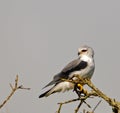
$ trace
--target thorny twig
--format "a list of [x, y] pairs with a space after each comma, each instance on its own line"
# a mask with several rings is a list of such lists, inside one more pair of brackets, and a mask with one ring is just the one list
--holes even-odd
[[80, 101], [80, 102], [76, 109], [75, 108], [75, 113], [77, 113], [82, 104], [85, 103], [90, 109], [91, 107], [88, 103], [87, 104], [85, 100], [88, 98], [90, 98], [92, 96], [97, 96], [95, 92], [92, 91], [89, 93], [85, 96], [84, 96], [74, 99], [63, 102], [57, 103], [59, 104], [59, 108], [57, 112], [55, 113], [60, 113], [60, 111], [62, 107], [63, 104], [66, 104], [71, 103], [76, 101]]
[[18, 86], [18, 75], [16, 75], [16, 77], [14, 87], [13, 87], [11, 83], [10, 86], [12, 90], [8, 97], [6, 98], [0, 106], [0, 109], [5, 105], [15, 92], [16, 90], [21, 89], [30, 90], [30, 88], [26, 88], [22, 86], [23, 85]]
[[97, 104], [92, 111], [94, 113], [94, 112], [101, 102], [103, 100], [100, 100]]
[[[75, 84], [77, 83], [78, 84], [83, 84], [83, 85], [87, 84], [93, 91], [84, 96], [84, 98], [83, 100], [80, 96], [78, 99], [74, 99], [66, 102], [60, 103], [59, 102], [60, 105], [58, 110], [57, 113], [60, 113], [60, 111], [62, 107], [63, 104], [65, 104], [76, 101], [80, 100], [80, 102], [78, 106], [75, 110], [75, 113], [77, 113], [79, 109], [83, 103], [84, 101], [84, 104], [86, 99], [91, 97], [92, 96], [97, 96], [102, 98], [103, 99], [112, 107], [113, 113], [120, 113], [120, 102], [114, 101], [116, 100], [109, 97], [102, 92], [97, 88], [95, 86], [91, 81], [90, 79], [86, 79], [82, 78], [78, 75], [75, 75], [73, 76], [78, 78], [77, 81], [76, 81], [72, 79], [66, 79], [68, 80], [62, 79], [65, 81], [71, 82]], [[93, 110], [92, 112], [86, 112], [89, 113], [94, 113], [95, 110], [100, 103], [102, 101], [100, 101]]]

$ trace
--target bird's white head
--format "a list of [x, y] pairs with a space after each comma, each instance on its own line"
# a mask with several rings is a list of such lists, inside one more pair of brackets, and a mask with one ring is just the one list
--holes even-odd
[[79, 57], [83, 56], [94, 57], [94, 52], [92, 48], [88, 46], [84, 45], [85, 46], [81, 46], [78, 50], [78, 55]]

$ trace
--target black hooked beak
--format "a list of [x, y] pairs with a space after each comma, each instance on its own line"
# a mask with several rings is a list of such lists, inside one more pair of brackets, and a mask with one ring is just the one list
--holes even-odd
[[80, 54], [80, 52], [78, 52], [78, 57]]

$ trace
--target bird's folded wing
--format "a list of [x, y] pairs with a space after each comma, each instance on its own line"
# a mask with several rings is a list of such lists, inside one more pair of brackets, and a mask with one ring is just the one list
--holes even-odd
[[69, 78], [69, 74], [72, 72], [76, 71], [80, 71], [80, 70], [85, 68], [87, 66], [87, 62], [83, 61], [80, 61], [79, 57], [78, 59], [72, 61], [67, 65], [65, 67], [61, 72], [54, 76], [53, 80], [44, 87], [44, 88], [51, 85], [59, 83], [63, 80], [61, 79], [68, 79]]

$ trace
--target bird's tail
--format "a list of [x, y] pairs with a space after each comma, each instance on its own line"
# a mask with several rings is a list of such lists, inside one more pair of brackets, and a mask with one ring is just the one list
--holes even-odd
[[49, 91], [50, 90], [47, 91], [39, 96], [39, 98], [45, 97]]
[[56, 92], [53, 90], [54, 88], [53, 86], [52, 88], [39, 96], [39, 98], [46, 97], [47, 97], [52, 94]]

